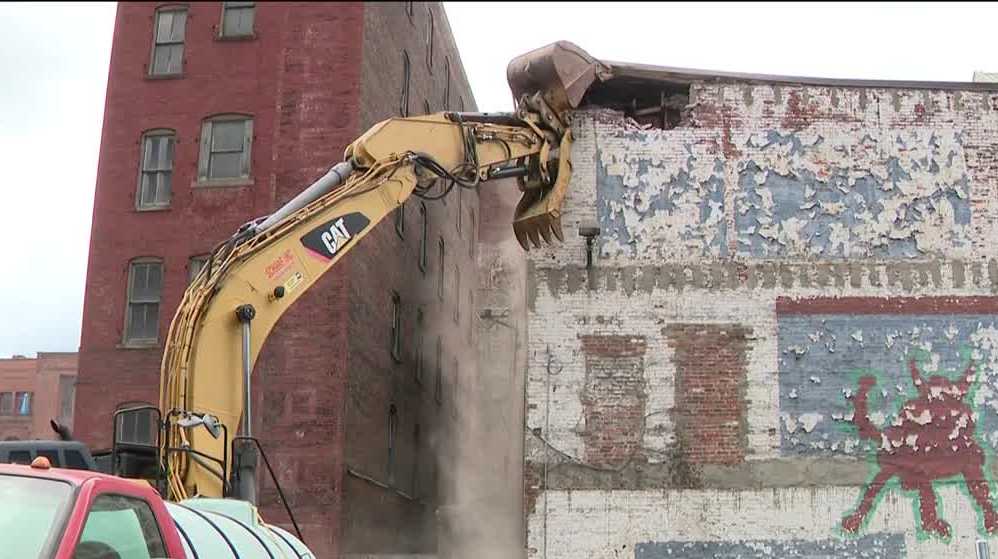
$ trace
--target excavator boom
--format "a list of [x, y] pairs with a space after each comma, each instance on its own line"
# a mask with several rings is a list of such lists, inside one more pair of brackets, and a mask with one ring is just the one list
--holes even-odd
[[[456, 188], [476, 189], [490, 180], [515, 177], [523, 195], [513, 218], [514, 233], [524, 249], [562, 238], [560, 209], [571, 177], [571, 135], [568, 111], [578, 105], [586, 88], [598, 77], [599, 65], [572, 44], [558, 43], [513, 60], [507, 74], [518, 105], [512, 114], [440, 113], [416, 117], [388, 119], [373, 126], [346, 149], [343, 161], [276, 212], [248, 223], [212, 252], [210, 259], [186, 291], [170, 327], [162, 363], [160, 408], [165, 424], [160, 450], [170, 500], [180, 500], [196, 495], [214, 497], [234, 495], [254, 502], [255, 464], [250, 393], [251, 372], [264, 341], [284, 312], [377, 224], [413, 195], [433, 200]], [[240, 434], [230, 456], [226, 435]]]

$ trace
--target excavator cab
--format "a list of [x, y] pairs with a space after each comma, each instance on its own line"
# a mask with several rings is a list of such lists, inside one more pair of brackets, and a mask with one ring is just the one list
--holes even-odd
[[158, 481], [164, 478], [159, 454], [161, 430], [161, 414], [157, 407], [149, 405], [141, 405], [117, 410], [113, 416], [113, 437], [110, 468], [110, 473], [121, 477], [154, 480]]

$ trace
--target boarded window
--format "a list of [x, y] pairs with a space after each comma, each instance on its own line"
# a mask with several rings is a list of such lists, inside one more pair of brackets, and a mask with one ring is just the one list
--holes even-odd
[[253, 35], [253, 31], [255, 11], [255, 2], [223, 2], [223, 8], [221, 34], [222, 37], [245, 37]]
[[402, 117], [409, 117], [409, 111], [410, 77], [411, 71], [410, 60], [407, 52], [403, 49], [402, 56], [402, 74], [401, 93], [399, 111], [399, 115]]
[[159, 307], [162, 287], [162, 265], [160, 261], [143, 260], [132, 262], [129, 269], [128, 292], [128, 299], [125, 330], [125, 343], [155, 343], [158, 338]]
[[187, 9], [182, 7], [162, 8], [156, 12], [154, 35], [154, 46], [150, 71], [150, 75], [176, 75], [181, 74], [185, 32]]
[[170, 130], [158, 130], [148, 132], [142, 136], [141, 172], [138, 188], [137, 209], [151, 209], [168, 207], [170, 205], [172, 186], [172, 174], [174, 158], [175, 134]]
[[248, 179], [250, 175], [250, 153], [253, 123], [252, 119], [245, 116], [220, 116], [204, 121], [202, 128], [199, 167], [199, 181], [204, 182], [237, 179]]
[[391, 354], [393, 359], [397, 362], [401, 362], [401, 308], [400, 295], [396, 292], [392, 292], [392, 315], [391, 338]]
[[13, 407], [14, 397], [14, 392], [4, 392], [0, 394], [0, 415], [13, 415], [14, 405]]

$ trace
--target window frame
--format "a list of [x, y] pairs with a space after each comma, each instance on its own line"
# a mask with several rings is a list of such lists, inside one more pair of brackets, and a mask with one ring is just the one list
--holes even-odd
[[[144, 551], [152, 557], [159, 557], [160, 551], [166, 558], [168, 551], [167, 545], [154, 510], [146, 500], [139, 496], [117, 491], [104, 491], [93, 494], [86, 508], [87, 513], [79, 527], [79, 540], [73, 545], [74, 553], [86, 534], [87, 525], [99, 500], [104, 498], [123, 499], [141, 506], [148, 515], [146, 519], [141, 518], [137, 513], [135, 519], [145, 547]], [[154, 532], [158, 538], [158, 549], [150, 549], [150, 542]], [[94, 540], [105, 544], [102, 540]]]
[[[190, 286], [196, 277], [208, 262], [211, 256], [209, 253], [205, 253], [192, 256], [188, 258], [187, 269], [187, 286]], [[196, 274], [193, 270], [196, 262], [200, 262]]]
[[[122, 347], [131, 347], [142, 348], [157, 347], [159, 343], [159, 324], [161, 319], [160, 312], [165, 276], [165, 266], [162, 258], [149, 256], [134, 258], [128, 261], [126, 276], [126, 300], [124, 316], [124, 324], [121, 343]], [[158, 299], [154, 302], [157, 306], [156, 329], [156, 338], [137, 338], [129, 336], [131, 328], [131, 304], [152, 304], [152, 301], [133, 301], [132, 289], [133, 285], [133, 276], [135, 272], [135, 266], [144, 264], [158, 264], [160, 268], [160, 287]]]
[[[115, 429], [118, 436], [118, 443], [129, 445], [136, 446], [155, 446], [158, 442], [160, 426], [157, 422], [156, 413], [151, 409], [144, 409], [124, 414], [120, 414], [115, 421], [121, 425]], [[125, 440], [121, 437], [124, 432], [124, 424], [127, 419], [140, 417], [140, 414], [148, 418], [149, 435], [153, 438], [149, 440], [139, 440], [137, 437], [132, 440]], [[117, 404], [115, 408], [116, 413], [117, 411], [146, 406], [153, 406], [154, 404], [144, 401], [125, 401]], [[134, 430], [137, 435], [141, 433], [140, 426], [136, 419], [134, 425]]]
[[403, 118], [408, 117], [410, 113], [409, 108], [409, 104], [411, 88], [411, 61], [406, 49], [402, 49], [402, 72], [403, 74], [399, 110], [399, 116]]
[[[140, 147], [138, 177], [135, 198], [135, 211], [161, 211], [170, 209], [172, 200], [173, 182], [173, 172], [175, 168], [176, 157], [177, 135], [175, 129], [163, 128], [157, 128], [144, 131], [140, 137], [139, 146]], [[168, 138], [173, 142], [172, 156], [169, 169], [146, 170], [146, 142], [152, 138]], [[170, 189], [167, 195], [167, 200], [163, 203], [142, 204], [143, 182], [146, 173], [168, 173], [170, 178]]]
[[441, 235], [438, 242], [438, 257], [439, 261], [438, 272], [439, 273], [437, 294], [440, 301], [444, 301], [446, 266], [445, 267], [446, 248], [444, 239]]
[[[255, 30], [256, 18], [256, 2], [222, 2], [220, 17], [216, 39], [224, 41], [229, 41], [252, 40], [256, 38]], [[244, 10], [248, 8], [252, 10], [250, 30], [248, 33], [227, 35], [225, 32], [225, 16], [227, 10]], [[230, 6], [230, 4], [239, 4], [235, 6]]]
[[[146, 77], [152, 79], [169, 79], [182, 77], [184, 70], [186, 38], [186, 25], [190, 10], [188, 4], [167, 4], [156, 8], [153, 18], [153, 22], [152, 45]], [[164, 43], [162, 45], [173, 45], [180, 44], [180, 67], [177, 72], [169, 73], [154, 73], [157, 46], [161, 46], [158, 39], [159, 19], [161, 14], [173, 12], [184, 12], [184, 37], [179, 41]]]
[[455, 324], [459, 324], [460, 320], [461, 296], [460, 298], [461, 287], [461, 279], [459, 263], [455, 261], [454, 268], [455, 280], [454, 291], [457, 295], [454, 302], [454, 308], [453, 317]]
[[427, 32], [425, 48], [426, 46], [426, 64], [430, 74], [433, 74], [433, 47], [434, 41], [435, 23], [431, 7], [427, 6]]
[[416, 317], [417, 329], [417, 351], [415, 367], [415, 382], [419, 385], [423, 384], [423, 378], [425, 370], [425, 350], [424, 352], [425, 335], [423, 331], [423, 312], [422, 308], [418, 308]]
[[402, 363], [402, 334], [401, 330], [402, 324], [402, 310], [401, 297], [398, 292], [393, 290], [391, 293], [393, 318], [392, 316], [390, 353], [394, 362], [397, 363]]
[[450, 60], [448, 55], [445, 59], [445, 72], [444, 76], [445, 82], [444, 87], [443, 106], [446, 111], [449, 108], [449, 104], [451, 83], [451, 73]]
[[399, 426], [399, 416], [397, 406], [392, 402], [389, 407], [388, 420], [388, 437], [387, 476], [388, 484], [394, 486], [395, 480], [395, 470], [397, 459], [397, 437]]
[[[199, 152], [197, 170], [197, 177], [193, 187], [215, 187], [252, 185], [254, 181], [252, 166], [252, 147], [254, 136], [254, 116], [246, 113], [226, 113], [211, 116], [202, 120], [199, 141]], [[244, 122], [243, 135], [243, 145], [240, 151], [225, 151], [213, 152], [211, 144], [215, 123], [240, 122]], [[210, 178], [211, 157], [212, 153], [242, 153], [243, 157], [240, 164], [241, 174], [237, 177], [230, 177]]]
[[[0, 394], [0, 416], [5, 417], [12, 416], [16, 417], [15, 411], [16, 407], [15, 402], [16, 400], [15, 391], [2, 391]], [[5, 395], [10, 398], [7, 400], [8, 406], [6, 410], [3, 405]]]
[[442, 338], [438, 334], [436, 349], [436, 371], [434, 395], [435, 400], [438, 405], [441, 405], [443, 400], [443, 355]]
[[[32, 417], [34, 408], [34, 395], [33, 391], [21, 390], [23, 391], [14, 391], [13, 408], [13, 415], [20, 417]], [[21, 413], [21, 402], [22, 395], [27, 395], [27, 413]]]
[[420, 251], [418, 261], [419, 268], [424, 275], [426, 275], [428, 266], [428, 211], [425, 202], [420, 201], [421, 228]]

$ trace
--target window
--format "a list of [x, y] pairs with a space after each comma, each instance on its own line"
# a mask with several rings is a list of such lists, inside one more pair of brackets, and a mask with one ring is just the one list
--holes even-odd
[[64, 450], [65, 462], [65, 467], [70, 469], [87, 470], [90, 468], [80, 452], [73, 450]]
[[149, 506], [142, 500], [119, 495], [103, 494], [97, 496], [91, 504], [79, 542], [75, 548], [74, 559], [81, 559], [93, 557], [114, 557], [131, 558], [135, 557], [164, 558], [167, 554], [156, 520]]
[[418, 384], [422, 384], [424, 372], [424, 352], [423, 348], [425, 336], [423, 332], [423, 313], [422, 309], [417, 309], [417, 315], [416, 319], [417, 323], [418, 340], [417, 345], [417, 352], [415, 372], [415, 379]]
[[443, 364], [442, 339], [438, 335], [436, 349], [436, 369], [435, 388], [434, 392], [436, 401], [438, 404], [442, 403], [443, 379], [442, 380], [443, 372]]
[[188, 266], [188, 285], [190, 285], [207, 263], [210, 255], [205, 255], [200, 255], [191, 257]]
[[[120, 414], [117, 417], [117, 442], [129, 444], [152, 445], [156, 443], [158, 426], [155, 419], [155, 412], [151, 409], [144, 409]], [[144, 402], [129, 402], [118, 405], [117, 410], [149, 405]]]
[[130, 263], [128, 286], [128, 303], [126, 315], [125, 334], [124, 338], [125, 343], [155, 343], [158, 338], [159, 307], [162, 285], [162, 263], [157, 260], [141, 260]]
[[203, 183], [220, 182], [249, 179], [250, 175], [250, 150], [252, 138], [252, 118], [240, 115], [214, 117], [205, 121], [202, 126], [198, 180]]
[[403, 201], [398, 207], [395, 211], [395, 228], [396, 232], [400, 238], [404, 239], [405, 227], [405, 202]]
[[427, 115], [431, 114], [432, 111], [430, 106], [429, 101], [424, 99], [423, 108], [423, 114]]
[[473, 343], [475, 321], [477, 314], [475, 311], [473, 290], [468, 290], [468, 311], [469, 315], [468, 340], [469, 343]]
[[420, 242], [419, 262], [418, 262], [420, 270], [425, 274], [427, 268], [428, 252], [428, 216], [426, 206], [424, 202], [420, 202], [421, 237]]
[[388, 429], [388, 452], [387, 475], [389, 484], [393, 486], [395, 478], [395, 471], [396, 440], [398, 425], [398, 415], [396, 406], [393, 404], [389, 406]]
[[402, 58], [403, 56], [402, 63], [403, 70], [402, 83], [399, 113], [400, 117], [408, 117], [409, 115], [410, 72], [411, 74], [410, 60], [407, 52], [403, 49]]
[[223, 7], [221, 33], [221, 37], [253, 37], [255, 2], [223, 2]]
[[431, 9], [427, 6], [427, 24], [426, 47], [426, 64], [432, 74], [433, 62], [433, 49], [434, 21]]
[[76, 377], [71, 375], [61, 375], [59, 378], [59, 402], [60, 408], [59, 419], [59, 423], [67, 426], [71, 426], [73, 417], [73, 410], [75, 399], [75, 395]]
[[416, 423], [414, 427], [413, 436], [413, 451], [412, 470], [411, 493], [414, 498], [418, 498], [419, 465], [421, 457], [420, 446], [421, 432], [420, 424]]
[[443, 238], [441, 237], [438, 244], [439, 260], [438, 287], [438, 297], [442, 302], [444, 298], [444, 286], [445, 282], [444, 278], [445, 274], [445, 243]]
[[455, 264], [454, 269], [455, 283], [454, 288], [454, 292], [456, 295], [454, 302], [454, 311], [453, 316], [455, 323], [459, 323], [460, 319], [460, 287], [461, 281], [460, 270], [457, 264]]
[[156, 130], [145, 133], [142, 138], [141, 170], [138, 188], [137, 209], [153, 209], [169, 207], [171, 196], [171, 187], [174, 156], [175, 136], [173, 130]]
[[400, 297], [397, 292], [392, 292], [392, 299], [393, 314], [392, 323], [392, 331], [391, 354], [393, 359], [397, 362], [401, 362], [401, 310]]
[[16, 392], [14, 401], [15, 405], [15, 414], [19, 416], [30, 416], [32, 412], [31, 407], [33, 392]]
[[476, 233], [477, 233], [476, 220], [474, 209], [469, 209], [469, 223], [470, 227], [469, 242], [469, 258], [473, 260], [475, 259]]
[[14, 398], [14, 393], [10, 392], [4, 392], [0, 394], [0, 415], [13, 415], [14, 405], [13, 406]]
[[445, 57], [445, 80], [443, 101], [443, 105], [444, 109], [449, 108], [450, 82], [450, 62], [449, 57]]
[[155, 19], [154, 40], [154, 46], [150, 68], [150, 75], [159, 76], [181, 75], [187, 9], [183, 7], [169, 7], [157, 10]]

